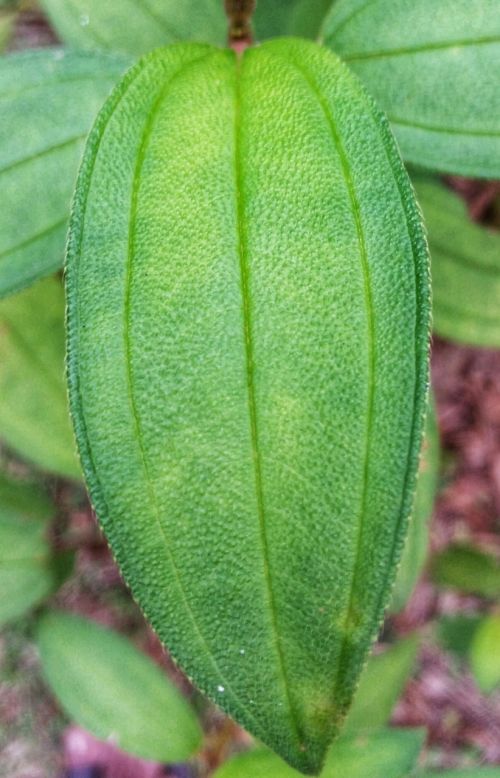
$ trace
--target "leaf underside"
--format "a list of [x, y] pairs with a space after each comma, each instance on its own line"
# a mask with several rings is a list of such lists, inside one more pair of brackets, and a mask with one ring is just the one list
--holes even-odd
[[70, 236], [67, 269], [70, 397], [75, 428], [92, 500], [128, 583], [163, 641], [202, 691], [301, 771], [316, 773], [349, 705], [370, 644], [382, 618], [410, 512], [426, 397], [429, 313], [427, 252], [411, 190], [386, 124], [355, 78], [333, 55], [311, 43], [283, 39], [247, 51], [238, 66], [232, 52], [196, 45], [179, 45], [152, 53], [130, 72], [104, 108], [91, 135], [79, 179]]
[[43, 49], [10, 55], [0, 59], [0, 182], [2, 194], [2, 206], [0, 210], [0, 298], [17, 291], [62, 266], [70, 204], [85, 138], [104, 100], [126, 68], [127, 60], [100, 54], [84, 54], [56, 49]]
[[497, 0], [343, 0], [337, 0], [324, 24], [321, 37], [357, 74], [388, 115], [405, 160], [426, 168], [468, 176], [500, 178], [500, 14]]

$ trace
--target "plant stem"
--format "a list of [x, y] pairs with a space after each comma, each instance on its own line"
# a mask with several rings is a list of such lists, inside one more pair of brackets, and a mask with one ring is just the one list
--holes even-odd
[[252, 43], [252, 26], [251, 24], [252, 16], [255, 10], [256, 0], [225, 0], [225, 8], [229, 23], [228, 36], [228, 41], [230, 46], [239, 52]]

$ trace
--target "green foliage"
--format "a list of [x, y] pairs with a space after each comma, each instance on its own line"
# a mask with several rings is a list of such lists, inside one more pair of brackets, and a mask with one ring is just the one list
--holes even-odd
[[78, 441], [94, 505], [131, 589], [162, 639], [202, 691], [300, 770], [315, 772], [343, 718], [388, 599], [410, 512], [426, 397], [429, 314], [427, 255], [412, 192], [386, 123], [358, 83], [331, 53], [305, 41], [281, 40], [247, 51], [236, 68], [234, 53], [190, 44], [156, 51], [132, 70], [105, 106], [91, 135], [80, 174], [70, 236], [67, 278], [69, 309], [69, 371], [71, 402]]
[[397, 576], [391, 604], [391, 610], [397, 612], [403, 609], [411, 595], [425, 564], [427, 556], [429, 536], [429, 522], [432, 512], [439, 478], [440, 444], [434, 404], [431, 400], [427, 417], [425, 435], [419, 470], [416, 494], [405, 547]]
[[491, 615], [483, 620], [474, 633], [470, 649], [470, 658], [472, 671], [479, 686], [484, 692], [490, 692], [500, 684], [500, 615]]
[[[324, 768], [321, 773], [321, 778], [396, 778], [405, 778], [416, 764], [425, 736], [425, 730], [406, 730], [388, 729], [373, 734], [341, 739], [334, 743], [329, 752]], [[215, 773], [214, 778], [297, 778], [299, 773], [280, 760], [276, 755], [266, 749], [256, 749], [233, 758], [227, 762]]]
[[63, 41], [71, 46], [88, 48], [109, 49], [135, 55], [140, 55], [156, 47], [183, 40], [194, 40], [224, 45], [227, 35], [227, 23], [222, 0], [134, 0], [70, 0], [41, 0], [41, 4], [48, 14], [49, 18]]
[[442, 617], [439, 622], [437, 631], [438, 639], [445, 649], [454, 653], [461, 658], [466, 658], [469, 653], [472, 640], [476, 630], [483, 618], [477, 614], [459, 614]]
[[421, 778], [500, 778], [500, 767], [496, 767], [480, 766], [482, 767], [477, 767], [453, 770], [435, 771], [427, 771], [421, 774]]
[[76, 457], [74, 440], [69, 417], [64, 374], [64, 295], [60, 279], [48, 278], [17, 295], [7, 298], [0, 303], [0, 437], [19, 454], [42, 468], [61, 475], [80, 478], [80, 468]]
[[500, 19], [498, 0], [355, 0], [336, 0], [322, 30], [322, 38], [359, 76], [388, 115], [406, 160], [429, 169], [470, 176], [500, 178], [500, 92], [498, 74], [500, 70]]
[[418, 647], [418, 639], [416, 635], [396, 643], [380, 654], [370, 657], [361, 677], [360, 683], [345, 725], [345, 733], [354, 734], [360, 732], [377, 730], [388, 724], [394, 707], [404, 688], [415, 663]]
[[428, 233], [432, 262], [433, 302], [433, 328], [441, 336], [473, 345], [489, 347], [500, 347], [500, 234], [474, 224], [468, 215], [464, 201], [437, 181], [429, 178], [415, 177], [414, 181], [419, 202], [423, 210]]
[[[11, 36], [15, 19], [15, 14], [7, 10], [7, 11], [0, 10], [0, 52], [2, 52], [8, 43]], [[0, 8], [1, 10], [1, 3]]]
[[254, 17], [255, 37], [259, 40], [272, 37], [287, 35], [295, 35], [310, 38], [316, 38], [327, 10], [331, 7], [332, 0], [258, 0]]
[[101, 739], [111, 738], [120, 748], [143, 758], [167, 762], [178, 762], [189, 758], [198, 748], [201, 742], [201, 730], [194, 714], [185, 699], [156, 665], [123, 637], [88, 620], [60, 612], [50, 612], [41, 619], [38, 632], [38, 643], [44, 676], [63, 707], [75, 721]]
[[497, 599], [500, 595], [500, 565], [497, 559], [492, 555], [484, 553], [470, 546], [457, 544], [448, 548], [440, 554], [436, 555], [432, 561], [431, 570], [433, 579], [438, 585], [460, 589], [464, 592]]
[[50, 594], [58, 581], [51, 557], [51, 553], [47, 537], [47, 523], [56, 511], [44, 493], [32, 485], [9, 479], [0, 472], [0, 625], [18, 618]]
[[9, 55], [0, 59], [0, 181], [2, 189], [2, 207], [0, 211], [0, 297], [17, 290], [61, 267], [69, 216], [70, 203], [85, 137], [103, 101], [126, 67], [126, 61], [106, 55], [71, 53], [58, 49], [44, 49]]

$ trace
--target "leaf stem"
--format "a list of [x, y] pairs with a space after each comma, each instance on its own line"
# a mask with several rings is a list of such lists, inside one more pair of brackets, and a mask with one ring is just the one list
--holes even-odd
[[255, 10], [256, 0], [225, 0], [225, 8], [228, 19], [228, 43], [237, 53], [241, 53], [244, 49], [252, 43], [252, 17]]

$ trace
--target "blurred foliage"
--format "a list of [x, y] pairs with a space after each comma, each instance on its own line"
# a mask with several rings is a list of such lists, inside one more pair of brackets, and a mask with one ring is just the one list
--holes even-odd
[[475, 678], [481, 690], [487, 693], [493, 691], [500, 683], [500, 616], [495, 614], [487, 617], [481, 621], [474, 633], [470, 648], [470, 655], [471, 667]]
[[494, 555], [483, 552], [471, 546], [463, 544], [458, 544], [449, 547], [433, 558], [431, 565], [431, 574], [435, 583], [441, 586], [459, 589], [464, 592], [497, 599], [500, 595], [500, 563]]

